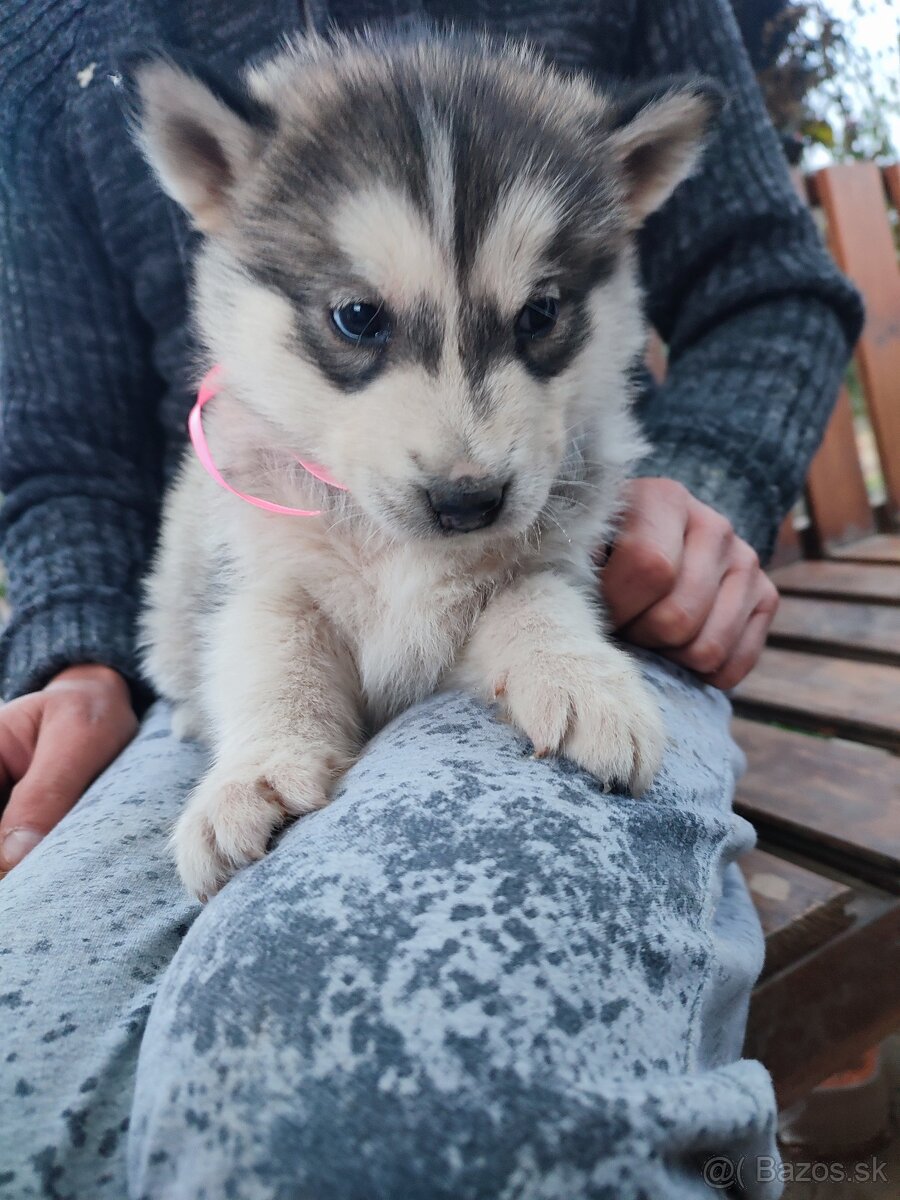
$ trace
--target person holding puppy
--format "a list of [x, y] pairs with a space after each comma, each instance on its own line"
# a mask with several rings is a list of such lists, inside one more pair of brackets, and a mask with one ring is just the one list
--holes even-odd
[[[182, 9], [40, 2], [5, 22], [2, 128], [3, 546], [13, 612], [3, 638], [0, 755], [7, 798], [0, 828], [8, 1069], [0, 1083], [0, 1196], [700, 1197], [703, 1158], [774, 1155], [774, 1100], [765, 1070], [739, 1057], [749, 993], [761, 963], [761, 933], [735, 862], [753, 833], [730, 809], [738, 761], [725, 696], [759, 657], [777, 597], [762, 568], [824, 426], [861, 319], [858, 297], [832, 265], [792, 189], [725, 0], [556, 7], [430, 5], [411, 14], [372, 4], [242, 6], [227, 0]], [[129, 136], [115, 47], [125, 42], [189, 50], [194, 69], [169, 56], [135, 69], [139, 138]], [[649, 318], [670, 347], [667, 380], [656, 386], [639, 367], [638, 279]], [[517, 51], [488, 49], [464, 31], [534, 41], [562, 74]], [[182, 460], [199, 359], [213, 368], [192, 430], [200, 458]], [[138, 651], [139, 613], [168, 483], [181, 508], [168, 508]], [[335, 32], [382, 20], [388, 31], [345, 43]], [[408, 15], [455, 23], [461, 34], [403, 26]], [[273, 60], [280, 35], [300, 25], [309, 37]], [[594, 599], [586, 594], [590, 552], [605, 560]], [[625, 511], [616, 529], [614, 493], [624, 473]], [[632, 374], [644, 446], [627, 405]], [[201, 353], [187, 315], [193, 286]]]

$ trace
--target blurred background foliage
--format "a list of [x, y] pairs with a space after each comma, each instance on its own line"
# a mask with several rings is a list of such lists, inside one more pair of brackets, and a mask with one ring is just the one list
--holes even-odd
[[[898, 67], [898, 0], [731, 0], [774, 123], [782, 137], [790, 162], [798, 164], [817, 150], [820, 164], [825, 150], [828, 159], [839, 161], [858, 158], [894, 160], [900, 151], [891, 135], [900, 117], [900, 71]], [[883, 46], [854, 37], [855, 24], [875, 17], [885, 32]]]
[[[768, 108], [791, 164], [810, 170], [832, 163], [860, 159], [894, 162], [900, 159], [900, 0], [731, 0]], [[854, 425], [869, 498], [875, 506], [884, 502], [884, 486], [880, 462], [858, 373], [852, 363], [845, 378], [854, 414]], [[892, 208], [889, 213], [900, 253], [900, 221]]]

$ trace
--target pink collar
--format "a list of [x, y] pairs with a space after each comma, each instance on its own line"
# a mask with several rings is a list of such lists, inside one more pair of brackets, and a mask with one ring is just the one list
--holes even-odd
[[[196, 402], [191, 410], [188, 421], [188, 430], [193, 447], [201, 464], [210, 476], [224, 489], [243, 500], [265, 511], [288, 516], [313, 517], [320, 515], [322, 510], [305, 510], [281, 505], [240, 491], [230, 485], [220, 473], [212, 457], [202, 426], [202, 409], [218, 392], [222, 367], [216, 364], [207, 372], [200, 385]], [[346, 487], [335, 480], [324, 467], [295, 456], [300, 466], [316, 479], [338, 489], [346, 491]]]

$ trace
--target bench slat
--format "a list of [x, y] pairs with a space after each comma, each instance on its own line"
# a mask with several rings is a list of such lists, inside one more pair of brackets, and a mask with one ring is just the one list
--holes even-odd
[[776, 646], [869, 659], [900, 664], [900, 607], [786, 595], [782, 599], [769, 633], [769, 643]]
[[772, 1072], [780, 1107], [787, 1107], [830, 1074], [851, 1064], [857, 1055], [896, 1029], [900, 1016], [900, 900], [861, 887], [844, 906], [853, 923], [792, 966], [772, 974], [756, 988], [752, 997], [745, 1055], [762, 1060]]
[[799, 532], [795, 525], [793, 513], [789, 513], [784, 519], [780, 527], [775, 546], [769, 565], [770, 569], [798, 561], [804, 557], [804, 551]]
[[845, 542], [862, 539], [875, 531], [875, 523], [859, 459], [850, 400], [846, 389], [842, 388], [822, 442], [811, 464], [806, 483], [807, 508], [819, 544], [826, 553]]
[[900, 164], [893, 163], [883, 168], [883, 174], [886, 186], [893, 205], [900, 213]]
[[872, 536], [853, 543], [830, 550], [830, 557], [847, 561], [854, 561], [868, 563], [900, 564], [900, 535], [885, 534]]
[[771, 572], [771, 577], [781, 592], [788, 594], [804, 594], [839, 599], [850, 599], [873, 603], [900, 604], [900, 569], [882, 564], [867, 565], [832, 561], [804, 561], [777, 568]]
[[[856, 442], [852, 409], [847, 389], [842, 387], [822, 442], [809, 470], [805, 491], [810, 524], [820, 551], [829, 551], [834, 547], [875, 532], [875, 525]], [[815, 202], [815, 184], [794, 168], [790, 174], [798, 195], [805, 203]], [[775, 563], [794, 561], [792, 557], [776, 558]]]
[[753, 849], [741, 857], [740, 864], [760, 918], [765, 937], [765, 962], [761, 980], [791, 964], [848, 926], [852, 920], [845, 908], [853, 892], [849, 887], [760, 849]]
[[895, 450], [900, 444], [900, 272], [886, 205], [885, 189], [880, 168], [871, 162], [834, 165], [814, 173], [814, 187], [827, 219], [829, 244], [838, 263], [863, 292], [868, 317], [856, 353], [873, 428], [881, 456], [889, 514], [894, 521], [900, 517], [900, 457]]
[[892, 749], [900, 749], [900, 673], [894, 667], [877, 663], [854, 661], [767, 647], [753, 672], [738, 686], [733, 695], [736, 709], [742, 715], [760, 717], [850, 737]]
[[886, 751], [872, 747], [790, 731], [759, 722], [736, 718], [733, 727], [734, 737], [748, 758], [748, 770], [738, 784], [735, 807], [770, 840], [782, 842], [823, 861], [840, 862], [846, 870], [900, 892], [900, 759]]

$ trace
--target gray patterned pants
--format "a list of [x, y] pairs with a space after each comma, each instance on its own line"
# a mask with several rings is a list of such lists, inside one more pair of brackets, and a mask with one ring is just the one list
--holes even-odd
[[[748, 994], [761, 962], [761, 933], [734, 860], [753, 833], [730, 809], [737, 753], [728, 735], [728, 702], [648, 655], [644, 668], [664, 707], [671, 743], [663, 775], [641, 801], [609, 794], [564, 761], [533, 761], [528, 744], [466, 697], [438, 696], [398, 719], [373, 741], [332, 805], [292, 826], [265, 860], [240, 874], [202, 911], [181, 892], [166, 847], [167, 832], [205, 761], [200, 749], [173, 740], [164, 705], [152, 709], [135, 741], [40, 847], [0, 885], [0, 1197], [4, 1200], [504, 1200], [676, 1200], [719, 1194], [724, 1160], [735, 1161], [751, 1197], [775, 1197], [778, 1186], [755, 1182], [757, 1156], [773, 1156], [774, 1105], [769, 1077], [759, 1064], [739, 1058]], [[716, 1156], [715, 1179], [702, 1166]]]

